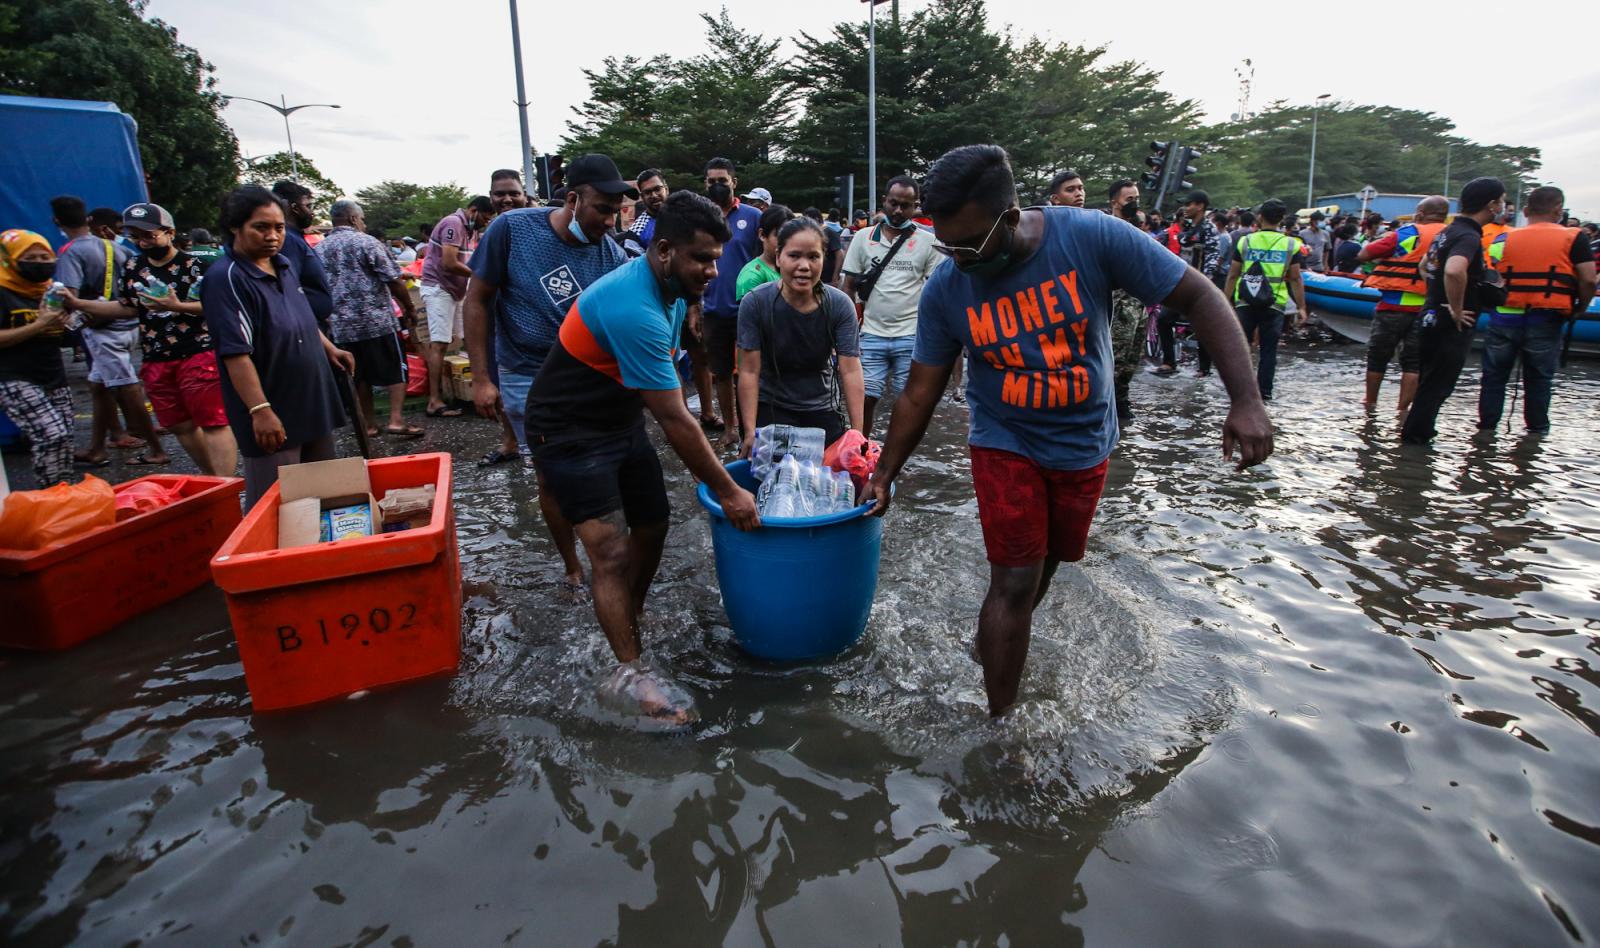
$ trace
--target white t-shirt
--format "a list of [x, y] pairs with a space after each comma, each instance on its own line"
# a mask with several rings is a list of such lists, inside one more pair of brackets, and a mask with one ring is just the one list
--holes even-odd
[[[879, 278], [864, 308], [863, 333], [884, 337], [903, 337], [916, 334], [918, 306], [925, 283], [946, 258], [934, 250], [935, 240], [933, 233], [918, 227], [895, 254]], [[874, 268], [889, 252], [903, 232], [882, 225], [856, 232], [848, 248], [843, 269], [845, 273], [859, 278]]]

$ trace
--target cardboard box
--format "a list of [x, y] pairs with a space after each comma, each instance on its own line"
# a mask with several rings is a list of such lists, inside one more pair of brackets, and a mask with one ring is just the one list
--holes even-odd
[[283, 466], [279, 471], [280, 501], [278, 523], [279, 549], [286, 549], [317, 544], [320, 540], [322, 511], [362, 503], [368, 504], [368, 536], [374, 532], [371, 511], [376, 510], [376, 500], [373, 496], [365, 460], [361, 458], [345, 458], [335, 460]]
[[447, 377], [441, 380], [441, 394], [447, 398], [462, 402], [471, 403], [473, 398], [472, 393], [472, 384], [470, 380], [457, 377]]
[[456, 378], [471, 379], [471, 368], [470, 361], [466, 356], [451, 355], [443, 357], [442, 370], [445, 376]]

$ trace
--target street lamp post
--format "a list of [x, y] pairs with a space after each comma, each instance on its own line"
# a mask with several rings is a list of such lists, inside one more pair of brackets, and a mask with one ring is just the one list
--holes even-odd
[[1308, 186], [1306, 202], [1307, 207], [1312, 206], [1313, 197], [1318, 115], [1319, 117], [1321, 103], [1329, 98], [1331, 94], [1322, 94], [1316, 97], [1313, 114], [1313, 125], [1311, 141], [1310, 159], [1308, 173]]
[[1445, 167], [1443, 194], [1448, 200], [1450, 193], [1451, 161], [1451, 155], [1453, 148], [1453, 143], [1447, 143], [1447, 153]]
[[280, 94], [280, 103], [276, 104], [267, 101], [246, 97], [228, 95], [224, 94], [223, 99], [248, 101], [263, 105], [277, 112], [283, 117], [291, 162], [291, 178], [298, 181], [298, 172], [297, 159], [292, 140], [292, 133], [290, 129], [289, 115], [301, 109], [316, 107], [325, 107], [337, 109], [342, 106], [336, 104], [314, 103], [301, 104], [291, 107], [287, 106], [285, 98]]
[[[869, 163], [868, 174], [869, 201], [868, 205], [869, 223], [877, 207], [876, 196], [876, 104], [875, 81], [875, 7], [880, 0], [864, 0], [869, 8], [868, 43], [869, 86], [868, 91], [868, 116], [869, 138], [868, 159]], [[846, 214], [853, 214], [855, 209], [848, 209]]]
[[521, 50], [517, 0], [509, 0], [515, 68], [521, 139], [523, 182], [525, 188], [532, 189], [534, 184], [528, 114], [527, 109], [529, 103], [526, 98]]

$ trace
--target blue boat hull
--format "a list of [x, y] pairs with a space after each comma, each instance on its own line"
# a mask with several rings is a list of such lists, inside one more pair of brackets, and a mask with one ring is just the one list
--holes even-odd
[[[1365, 343], [1380, 295], [1377, 290], [1362, 286], [1358, 279], [1340, 274], [1305, 272], [1303, 276], [1307, 305], [1327, 327], [1341, 335]], [[1573, 352], [1600, 356], [1600, 298], [1596, 298], [1573, 328]], [[1480, 317], [1478, 329], [1483, 330], [1487, 326], [1488, 316]]]

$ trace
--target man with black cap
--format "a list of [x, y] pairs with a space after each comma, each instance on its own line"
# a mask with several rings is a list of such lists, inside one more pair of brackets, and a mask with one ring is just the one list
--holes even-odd
[[1478, 177], [1464, 185], [1459, 202], [1460, 213], [1434, 239], [1418, 269], [1427, 282], [1427, 297], [1422, 309], [1419, 349], [1419, 383], [1402, 431], [1403, 442], [1426, 445], [1435, 436], [1438, 412], [1452, 393], [1471, 346], [1477, 319], [1483, 307], [1501, 302], [1499, 285], [1485, 285], [1486, 278], [1497, 283], [1499, 277], [1484, 265], [1483, 226], [1504, 211], [1505, 186], [1497, 177]]
[[[609, 237], [623, 199], [638, 199], [639, 191], [622, 177], [610, 157], [590, 153], [567, 164], [563, 204], [555, 207], [532, 207], [500, 213], [488, 228], [470, 260], [473, 275], [464, 298], [464, 318], [469, 357], [473, 366], [487, 365], [490, 332], [494, 333], [498, 383], [485, 374], [474, 373], [473, 394], [478, 413], [490, 418], [506, 413], [524, 453], [529, 449], [523, 424], [528, 393], [556, 339], [567, 312], [587, 287], [628, 260], [620, 247]], [[571, 525], [542, 488], [540, 506], [564, 561], [567, 584], [576, 590], [585, 580]]]

